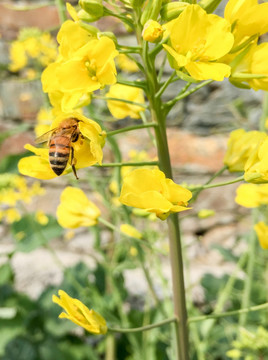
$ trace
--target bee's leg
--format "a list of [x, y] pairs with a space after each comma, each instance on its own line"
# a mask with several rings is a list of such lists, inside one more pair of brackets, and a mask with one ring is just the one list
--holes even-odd
[[79, 179], [77, 175], [75, 167], [76, 161], [76, 159], [74, 157], [74, 150], [72, 146], [71, 148], [71, 164], [73, 172], [77, 180]]

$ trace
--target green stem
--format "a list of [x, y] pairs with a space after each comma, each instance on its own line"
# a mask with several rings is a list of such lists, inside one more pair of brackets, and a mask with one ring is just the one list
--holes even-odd
[[138, 125], [131, 126], [116, 130], [107, 132], [107, 136], [112, 136], [117, 135], [117, 134], [126, 132], [136, 130], [146, 128], [159, 126], [155, 123], [149, 122], [151, 123], [149, 123]]
[[186, 97], [197, 91], [203, 87], [211, 83], [214, 80], [206, 80], [198, 85], [192, 89], [182, 94], [181, 93], [176, 97], [172, 100], [169, 101], [164, 104], [164, 106], [168, 108], [172, 108], [172, 107], [177, 101], [181, 100]]
[[244, 176], [240, 176], [240, 177], [234, 179], [226, 182], [217, 183], [204, 185], [198, 186], [190, 186], [187, 188], [191, 191], [197, 191], [201, 189], [201, 190], [206, 189], [218, 187], [227, 185], [239, 182], [244, 180]]
[[144, 326], [136, 328], [125, 329], [119, 328], [108, 327], [108, 330], [113, 332], [126, 333], [130, 333], [146, 331], [159, 327], [175, 322], [176, 322], [179, 320], [175, 317], [173, 317], [154, 324]]
[[[209, 185], [213, 180], [224, 172], [228, 167], [229, 166], [225, 165], [224, 166], [209, 178], [209, 180], [203, 185]], [[196, 200], [199, 194], [203, 189], [200, 189], [196, 191], [195, 192], [191, 200], [189, 201], [192, 202], [196, 201]]]
[[[183, 268], [182, 251], [178, 217], [177, 214], [171, 214], [167, 219], [169, 234], [170, 258], [171, 264], [173, 291], [174, 313], [175, 317], [179, 319], [175, 324], [176, 354], [176, 359], [185, 360], [189, 360], [188, 341], [187, 314], [186, 306]], [[157, 99], [155, 95], [159, 90], [159, 86], [155, 69], [154, 64], [148, 53], [148, 43], [144, 41], [143, 48], [143, 56], [144, 66], [146, 71], [145, 75], [147, 79], [148, 89], [147, 95], [150, 105], [152, 120], [159, 125], [155, 128], [155, 132], [160, 169], [165, 173], [166, 177], [172, 179], [172, 171], [165, 124], [166, 119], [162, 109], [161, 99]]]
[[[244, 289], [242, 298], [241, 307], [244, 308], [248, 308], [250, 303], [251, 294], [253, 278], [254, 271], [254, 267], [256, 251], [256, 242], [257, 238], [254, 230], [252, 228], [252, 230], [249, 236], [248, 260], [248, 261], [246, 273], [246, 277]], [[247, 317], [247, 313], [241, 313], [241, 315], [239, 318], [239, 324], [242, 328], [243, 327], [245, 326]], [[253, 209], [253, 213], [254, 223], [256, 222], [256, 211], [255, 213]]]
[[172, 81], [176, 75], [176, 72], [174, 71], [164, 84], [162, 86], [159, 90], [155, 95], [156, 98], [157, 96], [157, 98], [161, 96], [168, 86]]
[[58, 11], [60, 22], [62, 23], [67, 20], [65, 4], [63, 0], [55, 0], [55, 3]]
[[94, 94], [93, 98], [98, 99], [109, 101], [113, 101], [126, 103], [137, 106], [141, 107], [146, 109], [147, 107], [147, 105], [145, 104], [139, 103], [132, 101], [120, 98], [110, 97], [106, 97], [95, 95]]
[[115, 167], [132, 166], [157, 166], [159, 164], [158, 161], [148, 161], [146, 162], [129, 162], [123, 163], [125, 162], [119, 163], [105, 163], [101, 165], [97, 164], [93, 165], [95, 167]]
[[237, 315], [241, 315], [247, 314], [250, 312], [252, 312], [264, 310], [268, 308], [268, 303], [264, 303], [264, 304], [254, 306], [245, 308], [242, 308], [238, 310], [235, 310], [227, 312], [220, 313], [216, 313], [209, 315], [205, 315], [193, 317], [188, 319], [189, 324], [190, 323], [208, 320], [209, 319], [215, 319]]
[[121, 79], [117, 79], [117, 84], [120, 84], [129, 86], [136, 87], [140, 88], [144, 90], [146, 89], [146, 83], [145, 83], [141, 81], [129, 81]]

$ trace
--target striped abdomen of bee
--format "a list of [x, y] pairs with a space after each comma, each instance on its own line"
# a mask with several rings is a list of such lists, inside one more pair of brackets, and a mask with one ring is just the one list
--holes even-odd
[[68, 162], [71, 150], [71, 135], [63, 135], [59, 134], [54, 134], [51, 139], [49, 145], [49, 161], [52, 169], [58, 176], [62, 174], [66, 167]]

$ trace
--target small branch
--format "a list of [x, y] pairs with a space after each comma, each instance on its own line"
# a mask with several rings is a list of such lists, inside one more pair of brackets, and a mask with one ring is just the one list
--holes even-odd
[[207, 80], [198, 85], [194, 88], [188, 91], [183, 93], [184, 94], [180, 94], [172, 100], [165, 103], [164, 106], [170, 108], [178, 101], [188, 96], [205, 86], [214, 81], [212, 80]]
[[241, 176], [237, 178], [236, 179], [225, 182], [219, 183], [210, 184], [198, 186], [190, 186], [187, 188], [191, 191], [196, 191], [202, 189], [200, 190], [207, 189], [217, 187], [223, 186], [231, 184], [242, 181], [244, 180], [244, 176]]
[[117, 328], [108, 327], [109, 332], [110, 331], [122, 333], [130, 333], [146, 331], [159, 327], [175, 322], [178, 322], [178, 319], [175, 317], [173, 317], [154, 324], [148, 325], [142, 327], [134, 328], [127, 329]]
[[168, 86], [172, 81], [176, 75], [176, 71], [174, 71], [169, 78], [162, 86], [159, 90], [155, 95], [155, 97], [160, 97]]
[[65, 5], [63, 1], [64, 0], [55, 0], [55, 4], [56, 4], [59, 16], [60, 22], [62, 23], [67, 20]]
[[107, 132], [107, 136], [112, 136], [116, 135], [120, 133], [128, 132], [129, 131], [141, 129], [146, 128], [154, 127], [159, 126], [155, 123], [148, 123], [144, 124], [131, 126], [116, 130]]
[[101, 167], [99, 168], [106, 167], [116, 167], [131, 166], [135, 167], [140, 166], [158, 166], [158, 161], [148, 161], [146, 162], [134, 162], [110, 163], [103, 163], [102, 165], [96, 164], [92, 166], [97, 167]]
[[250, 312], [258, 311], [263, 310], [268, 308], [268, 303], [264, 303], [264, 304], [259, 305], [232, 311], [221, 313], [209, 315], [205, 315], [193, 317], [188, 319], [188, 323], [190, 323], [207, 320], [210, 319], [214, 319], [236, 315], [244, 314]]
[[106, 100], [113, 101], [122, 102], [137, 106], [141, 107], [146, 109], [147, 107], [147, 105], [145, 104], [134, 102], [130, 100], [122, 99], [123, 98], [108, 97], [95, 95], [91, 98], [96, 99]]
[[144, 90], [146, 89], [146, 83], [141, 81], [130, 81], [119, 79], [117, 79], [117, 84], [120, 84], [129, 86], [136, 87], [140, 88]]

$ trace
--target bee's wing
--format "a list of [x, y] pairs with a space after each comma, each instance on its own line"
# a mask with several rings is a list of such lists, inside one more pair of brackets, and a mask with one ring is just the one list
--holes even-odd
[[35, 141], [36, 144], [40, 144], [48, 141], [53, 133], [57, 130], [57, 128], [53, 128], [55, 129], [50, 130], [47, 132], [36, 138]]

